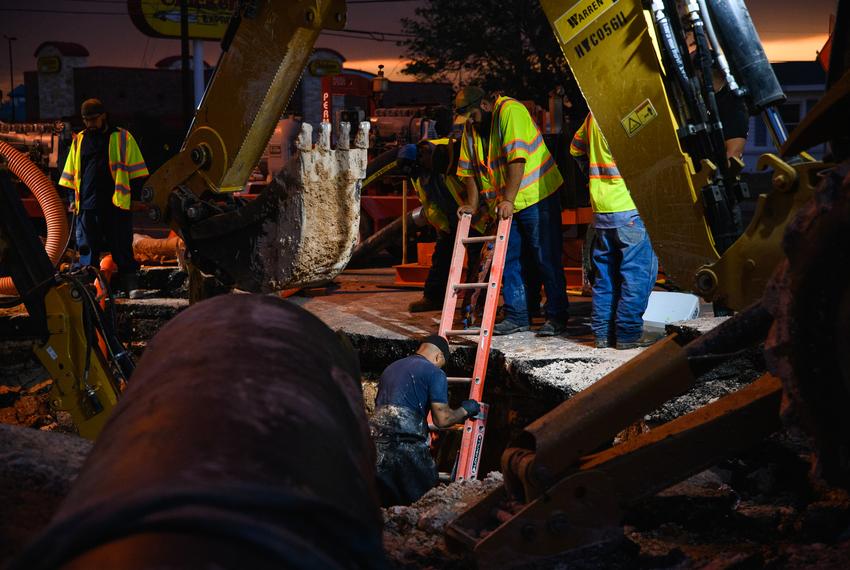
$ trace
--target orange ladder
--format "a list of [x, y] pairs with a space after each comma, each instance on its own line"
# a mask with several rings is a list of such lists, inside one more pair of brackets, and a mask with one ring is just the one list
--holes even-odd
[[[510, 229], [511, 219], [500, 220], [495, 235], [469, 238], [471, 215], [463, 215], [458, 225], [442, 313], [440, 321], [439, 334], [447, 339], [454, 336], [477, 337], [477, 351], [471, 377], [448, 377], [449, 384], [470, 383], [469, 398], [481, 402], [488, 363], [493, 329], [497, 311]], [[478, 472], [485, 432], [488, 406], [482, 403], [480, 415], [465, 421], [456, 472], [456, 480], [476, 479]], [[477, 283], [460, 283], [467, 244], [489, 242], [495, 244], [488, 281]], [[458, 300], [468, 289], [486, 289], [486, 297], [479, 328], [453, 329]]]

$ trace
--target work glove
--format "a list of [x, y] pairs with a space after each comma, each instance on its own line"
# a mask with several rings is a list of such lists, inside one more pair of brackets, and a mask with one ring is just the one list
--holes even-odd
[[479, 415], [481, 409], [480, 405], [477, 401], [469, 399], [461, 402], [461, 406], [467, 413], [467, 418], [471, 419]]

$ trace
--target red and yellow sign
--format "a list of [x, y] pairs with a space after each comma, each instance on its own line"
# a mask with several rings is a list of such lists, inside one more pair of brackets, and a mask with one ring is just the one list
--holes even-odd
[[[181, 0], [128, 0], [128, 11], [135, 26], [145, 35], [161, 38], [180, 38]], [[211, 40], [216, 41], [222, 38], [227, 28], [230, 18], [237, 6], [237, 0], [188, 0], [188, 34], [191, 39]]]

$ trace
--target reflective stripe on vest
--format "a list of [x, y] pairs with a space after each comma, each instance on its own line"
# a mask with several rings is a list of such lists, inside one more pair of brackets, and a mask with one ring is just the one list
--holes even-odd
[[589, 162], [589, 169], [588, 173], [591, 204], [594, 213], [614, 213], [637, 209], [627, 187], [619, 171], [602, 133], [591, 114], [588, 115], [571, 142], [570, 151], [572, 155], [578, 157], [587, 155]]
[[[148, 175], [148, 171], [141, 153], [134, 139], [128, 131], [119, 128], [110, 134], [108, 149], [109, 166], [115, 185], [113, 190], [112, 203], [117, 207], [128, 211], [131, 206], [131, 195], [130, 180]], [[75, 190], [75, 206], [79, 209], [80, 198], [81, 156], [80, 151], [85, 131], [81, 131], [75, 135], [61, 176], [58, 184]]]
[[563, 182], [561, 175], [545, 144], [541, 133], [523, 104], [509, 97], [499, 97], [495, 104], [486, 156], [490, 159], [485, 161], [484, 142], [476, 130], [468, 122], [464, 129], [464, 140], [458, 170], [458, 176], [477, 176], [483, 194], [488, 194], [488, 200], [498, 201], [497, 195], [507, 182], [507, 164], [517, 159], [525, 159], [524, 174], [513, 206], [516, 212], [540, 201], [555, 192]]

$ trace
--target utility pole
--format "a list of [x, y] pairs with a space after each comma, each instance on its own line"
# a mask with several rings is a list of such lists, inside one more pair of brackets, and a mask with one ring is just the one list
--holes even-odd
[[15, 122], [16, 116], [15, 98], [13, 93], [14, 87], [14, 70], [13, 63], [12, 42], [18, 39], [4, 34], [4, 38], [8, 40], [8, 45], [10, 68], [10, 89], [9, 94], [11, 103], [12, 115], [11, 122]]
[[181, 54], [182, 90], [182, 106], [183, 110], [185, 127], [188, 128], [193, 116], [192, 75], [190, 70], [189, 37], [188, 0], [181, 0], [180, 5], [180, 20]]

